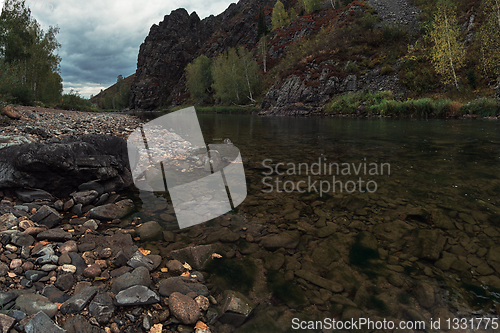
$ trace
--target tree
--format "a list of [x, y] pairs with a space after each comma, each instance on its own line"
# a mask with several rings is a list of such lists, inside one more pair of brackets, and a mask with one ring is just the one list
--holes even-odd
[[493, 76], [496, 79], [500, 74], [500, 53], [497, 51], [500, 50], [500, 0], [482, 0], [480, 6], [479, 13], [481, 24], [479, 28], [478, 37], [476, 40], [479, 44], [479, 48], [481, 52], [481, 69], [484, 73], [485, 77]]
[[321, 9], [321, 5], [319, 1], [320, 0], [303, 0], [304, 4], [304, 8], [306, 13], [311, 13], [317, 10]]
[[16, 95], [20, 96], [16, 102], [22, 101], [29, 104], [29, 98], [49, 102], [54, 102], [58, 100], [62, 92], [61, 79], [58, 74], [59, 70], [60, 57], [54, 53], [60, 46], [55, 37], [59, 29], [51, 26], [46, 33], [42, 30], [36, 20], [32, 19], [30, 9], [25, 7], [25, 0], [6, 0], [0, 18], [0, 51], [1, 61], [15, 68], [19, 86], [13, 86], [12, 96]]
[[453, 82], [459, 91], [458, 81], [456, 71], [464, 65], [465, 55], [465, 50], [463, 44], [460, 39], [460, 29], [454, 8], [451, 3], [446, 0], [440, 0], [437, 7], [437, 11], [434, 16], [434, 24], [429, 36], [434, 43], [434, 45], [431, 50], [431, 62], [436, 72], [442, 76], [445, 84]]
[[269, 30], [265, 21], [265, 16], [263, 7], [260, 7], [260, 8], [257, 25], [257, 41], [259, 41], [260, 40], [262, 36], [267, 35], [269, 32]]
[[210, 92], [211, 87], [213, 82], [212, 75], [212, 70], [211, 68], [212, 64], [209, 58], [204, 55], [202, 55], [197, 58], [191, 63], [187, 65], [186, 69], [187, 85], [192, 98], [198, 99], [202, 99], [207, 97]]
[[215, 60], [212, 66], [212, 70], [213, 82], [212, 86], [215, 91], [215, 97], [226, 103], [241, 104], [241, 103], [254, 102], [253, 96], [256, 94], [260, 86], [261, 81], [260, 71], [256, 62], [253, 58], [251, 53], [241, 46], [238, 50], [231, 48], [224, 54], [220, 54]]
[[278, 0], [275, 5], [273, 9], [272, 16], [272, 22], [273, 30], [274, 30], [285, 25], [289, 23], [289, 19], [284, 7], [283, 3], [279, 0]]

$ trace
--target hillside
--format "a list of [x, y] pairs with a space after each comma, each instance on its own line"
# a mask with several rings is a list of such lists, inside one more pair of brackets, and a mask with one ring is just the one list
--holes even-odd
[[464, 65], [457, 69], [461, 90], [457, 91], [443, 82], [432, 66], [430, 56], [432, 43], [426, 35], [432, 25], [436, 4], [420, 0], [415, 3], [405, 0], [370, 0], [366, 2], [326, 1], [322, 3], [322, 8], [306, 15], [299, 2], [285, 2], [285, 10], [289, 13], [296, 10], [299, 14], [287, 24], [268, 33], [264, 42], [257, 39], [259, 11], [263, 11], [267, 28], [272, 28], [271, 20], [275, 1], [257, 0], [243, 0], [229, 6], [223, 13], [200, 20], [195, 12], [189, 14], [183, 9], [178, 9], [165, 16], [163, 21], [153, 26], [140, 48], [136, 74], [126, 79], [130, 82], [129, 108], [150, 110], [194, 103], [211, 104], [220, 103], [212, 97], [202, 100], [192, 99], [186, 85], [186, 66], [199, 56], [204, 55], [211, 59], [231, 48], [242, 46], [251, 51], [262, 72], [262, 88], [256, 102], [265, 112], [273, 114], [307, 113], [322, 109], [338, 96], [346, 93], [390, 91], [392, 98], [399, 100], [424, 97], [440, 98], [444, 96], [464, 102], [480, 96], [492, 96], [496, 77], [481, 74], [475, 34], [481, 17], [478, 12], [479, 1], [459, 1], [457, 14], [460, 25], [460, 38], [466, 49]]
[[[100, 109], [110, 108], [107, 104], [112, 104], [112, 100], [115, 96], [120, 94], [119, 90], [118, 83], [116, 83], [102, 91], [98, 94], [90, 98], [91, 103], [97, 105]], [[125, 91], [125, 95], [122, 99], [126, 99], [128, 105], [128, 93], [133, 82], [135, 77], [135, 73], [123, 79], [124, 88], [122, 88], [122, 91]], [[121, 97], [120, 95], [116, 98]]]

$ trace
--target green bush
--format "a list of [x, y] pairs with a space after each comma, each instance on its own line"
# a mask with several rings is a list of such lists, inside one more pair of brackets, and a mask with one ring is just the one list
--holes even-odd
[[387, 64], [383, 66], [380, 73], [381, 75], [385, 75], [392, 74], [394, 71], [393, 67], [391, 65]]
[[70, 93], [63, 95], [60, 102], [56, 104], [56, 107], [67, 110], [71, 110], [88, 111], [86, 112], [93, 111], [97, 111], [97, 107], [92, 104], [89, 100], [84, 98], [80, 96], [78, 92], [71, 90]]
[[408, 32], [401, 27], [397, 25], [392, 25], [384, 24], [382, 27], [382, 37], [383, 41], [387, 44], [392, 44], [400, 41], [407, 38], [408, 34]]
[[480, 98], [463, 105], [460, 109], [463, 115], [469, 114], [472, 115], [479, 115], [484, 117], [491, 116], [496, 116], [500, 112], [497, 100], [492, 98]]
[[32, 104], [34, 100], [34, 96], [32, 90], [27, 87], [20, 84], [18, 84], [12, 89], [10, 93], [12, 97], [12, 102], [16, 104], [27, 105], [32, 105]]

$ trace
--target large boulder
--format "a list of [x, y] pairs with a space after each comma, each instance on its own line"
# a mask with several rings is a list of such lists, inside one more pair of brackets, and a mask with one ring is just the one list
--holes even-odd
[[121, 138], [105, 135], [85, 135], [80, 137], [74, 136], [67, 136], [61, 139], [54, 139], [41, 143], [33, 143], [22, 145], [9, 146], [0, 150], [0, 188], [11, 187], [26, 187], [43, 189], [58, 196], [67, 196], [81, 184], [93, 180], [98, 180], [116, 185], [113, 190], [119, 190], [133, 184], [129, 169], [126, 142]]

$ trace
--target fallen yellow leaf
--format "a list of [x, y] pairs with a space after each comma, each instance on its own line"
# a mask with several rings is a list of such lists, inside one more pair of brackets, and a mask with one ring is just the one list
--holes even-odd
[[186, 261], [183, 265], [184, 268], [188, 270], [192, 270], [191, 266], [190, 266]]
[[149, 250], [145, 250], [145, 249], [141, 247], [140, 249], [139, 247], [139, 251], [144, 255], [147, 255], [151, 253], [151, 251]]
[[198, 329], [206, 329], [210, 328], [203, 322], [202, 321], [198, 321], [195, 326], [194, 328], [196, 329], [200, 328]]
[[168, 272], [168, 268], [164, 267], [165, 268], [161, 268], [161, 272], [165, 273]]
[[189, 277], [190, 275], [190, 273], [189, 272], [185, 272], [180, 275], [183, 277]]

